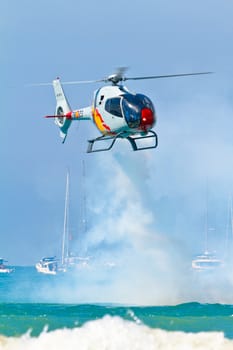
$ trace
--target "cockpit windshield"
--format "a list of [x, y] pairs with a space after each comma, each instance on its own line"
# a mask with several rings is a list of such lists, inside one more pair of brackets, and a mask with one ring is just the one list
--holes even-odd
[[147, 108], [153, 111], [154, 111], [154, 108], [152, 103], [148, 97], [144, 95], [140, 94], [133, 95], [131, 94], [124, 94], [123, 96], [122, 103], [122, 107], [124, 116], [130, 128], [135, 128], [139, 127], [141, 119], [141, 112], [143, 108]]

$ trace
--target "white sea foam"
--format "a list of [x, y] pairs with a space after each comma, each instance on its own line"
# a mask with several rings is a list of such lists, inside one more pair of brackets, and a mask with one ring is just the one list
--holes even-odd
[[42, 332], [39, 337], [31, 337], [28, 333], [20, 338], [12, 337], [0, 337], [0, 349], [5, 350], [97, 350], [177, 350], [233, 350], [233, 340], [225, 339], [223, 333], [217, 332], [185, 333], [183, 332], [170, 332], [159, 329], [152, 329], [144, 325], [139, 325], [132, 322], [126, 321], [118, 317], [105, 316], [103, 319], [88, 322], [80, 328], [70, 329], [61, 329], [49, 332], [47, 331]]

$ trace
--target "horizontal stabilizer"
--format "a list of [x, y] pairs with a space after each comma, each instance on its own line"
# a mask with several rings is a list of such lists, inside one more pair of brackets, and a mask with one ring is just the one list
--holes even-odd
[[67, 116], [65, 115], [46, 115], [48, 116], [44, 116], [44, 118], [67, 118]]

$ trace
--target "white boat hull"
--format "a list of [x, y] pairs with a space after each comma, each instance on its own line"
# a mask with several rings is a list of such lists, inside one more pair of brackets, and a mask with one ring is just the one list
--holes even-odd
[[38, 262], [35, 266], [38, 272], [41, 273], [53, 275], [56, 275], [57, 273], [57, 271], [55, 270], [50, 270], [49, 267], [45, 266], [43, 266], [39, 263]]
[[0, 271], [0, 273], [7, 274], [7, 273], [11, 273], [13, 270], [14, 269], [5, 268], [1, 268]]
[[217, 259], [215, 255], [208, 252], [205, 252], [205, 253], [196, 257], [197, 258], [192, 261], [192, 268], [195, 270], [200, 271], [211, 270], [215, 270], [219, 268], [223, 267], [223, 261], [219, 259]]

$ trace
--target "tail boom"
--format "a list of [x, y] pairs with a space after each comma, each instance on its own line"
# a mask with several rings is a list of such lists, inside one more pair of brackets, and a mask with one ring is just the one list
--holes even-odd
[[71, 120], [91, 120], [92, 118], [91, 107], [88, 107], [77, 110], [68, 112], [66, 114], [56, 115], [48, 115], [44, 117], [46, 118], [65, 118]]

